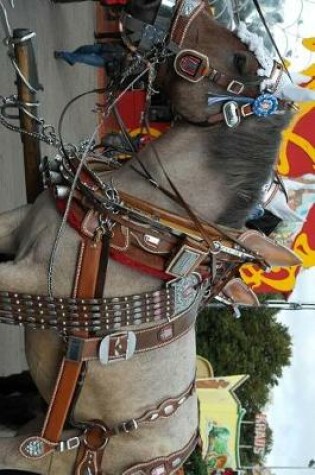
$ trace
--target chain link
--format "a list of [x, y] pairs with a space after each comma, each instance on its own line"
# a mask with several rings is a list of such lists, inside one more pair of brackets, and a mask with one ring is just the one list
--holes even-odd
[[[24, 106], [38, 107], [39, 103], [37, 102], [33, 104], [24, 104], [17, 100], [15, 96], [10, 96], [6, 97], [0, 96], [2, 103], [0, 106], [0, 123], [9, 130], [25, 135], [44, 142], [50, 146], [52, 146], [58, 149], [60, 148], [60, 141], [53, 126], [49, 124], [45, 124], [44, 119], [39, 119], [30, 112]], [[15, 108], [19, 111], [21, 110], [28, 115], [31, 119], [35, 121], [41, 130], [42, 131], [34, 132], [28, 131], [17, 125], [15, 125], [7, 119], [6, 115], [2, 112], [8, 107]]]

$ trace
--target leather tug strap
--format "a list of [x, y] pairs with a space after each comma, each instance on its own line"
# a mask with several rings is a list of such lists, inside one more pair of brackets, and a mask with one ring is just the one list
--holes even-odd
[[[52, 397], [49, 406], [43, 428], [41, 434], [42, 439], [55, 443], [59, 442], [75, 391], [82, 367], [82, 361], [72, 360], [65, 356], [62, 361]], [[98, 282], [98, 276], [100, 268], [100, 257], [102, 252], [103, 244], [103, 240], [87, 240], [82, 241], [79, 256], [77, 268], [77, 273], [73, 294], [82, 298], [89, 298], [95, 295]], [[19, 449], [24, 456], [36, 455], [36, 444], [27, 451], [24, 450], [24, 442]], [[73, 335], [87, 339], [89, 334], [87, 329], [86, 330], [73, 331]]]

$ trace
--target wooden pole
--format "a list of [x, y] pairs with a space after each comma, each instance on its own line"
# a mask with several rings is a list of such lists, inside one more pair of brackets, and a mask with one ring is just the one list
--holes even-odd
[[[36, 94], [39, 89], [42, 89], [38, 81], [37, 69], [32, 41], [32, 37], [36, 35], [27, 29], [14, 29], [13, 34], [14, 49], [17, 68], [17, 78], [18, 100], [26, 110], [36, 117], [38, 116], [38, 110]], [[21, 139], [23, 144], [24, 154], [25, 180], [27, 203], [33, 203], [43, 188], [39, 166], [41, 158], [40, 145], [38, 139], [29, 135], [21, 133]], [[35, 119], [29, 116], [20, 108], [19, 112], [21, 128], [30, 133], [39, 131], [39, 124]]]

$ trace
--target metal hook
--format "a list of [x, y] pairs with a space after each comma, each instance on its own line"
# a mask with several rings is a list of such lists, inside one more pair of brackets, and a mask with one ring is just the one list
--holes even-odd
[[19, 114], [13, 114], [7, 113], [7, 109], [15, 109], [19, 110], [20, 109], [16, 104], [9, 103], [1, 105], [0, 109], [1, 115], [7, 119], [14, 120], [18, 120], [19, 118]]

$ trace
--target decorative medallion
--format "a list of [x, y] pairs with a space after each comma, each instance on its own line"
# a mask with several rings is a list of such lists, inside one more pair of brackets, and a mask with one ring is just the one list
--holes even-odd
[[175, 302], [174, 309], [176, 315], [190, 308], [195, 301], [198, 291], [200, 282], [200, 278], [199, 274], [193, 273], [185, 277], [172, 281], [168, 284], [174, 289], [174, 298]]
[[240, 117], [239, 108], [237, 102], [233, 101], [227, 101], [223, 106], [223, 115], [226, 125], [231, 128], [237, 127], [240, 123]]
[[26, 456], [34, 458], [42, 457], [45, 453], [45, 450], [44, 443], [41, 439], [34, 437], [35, 438], [28, 439], [21, 447], [22, 453]]
[[166, 474], [166, 469], [164, 464], [161, 465], [151, 470], [151, 475], [162, 475]]
[[274, 95], [265, 93], [259, 96], [255, 99], [252, 106], [252, 110], [254, 114], [260, 117], [263, 117], [268, 116], [276, 112], [278, 108], [278, 101], [276, 97]]
[[169, 325], [164, 326], [158, 335], [158, 339], [163, 342], [165, 342], [173, 338], [174, 332], [173, 325], [171, 324], [167, 324]]

